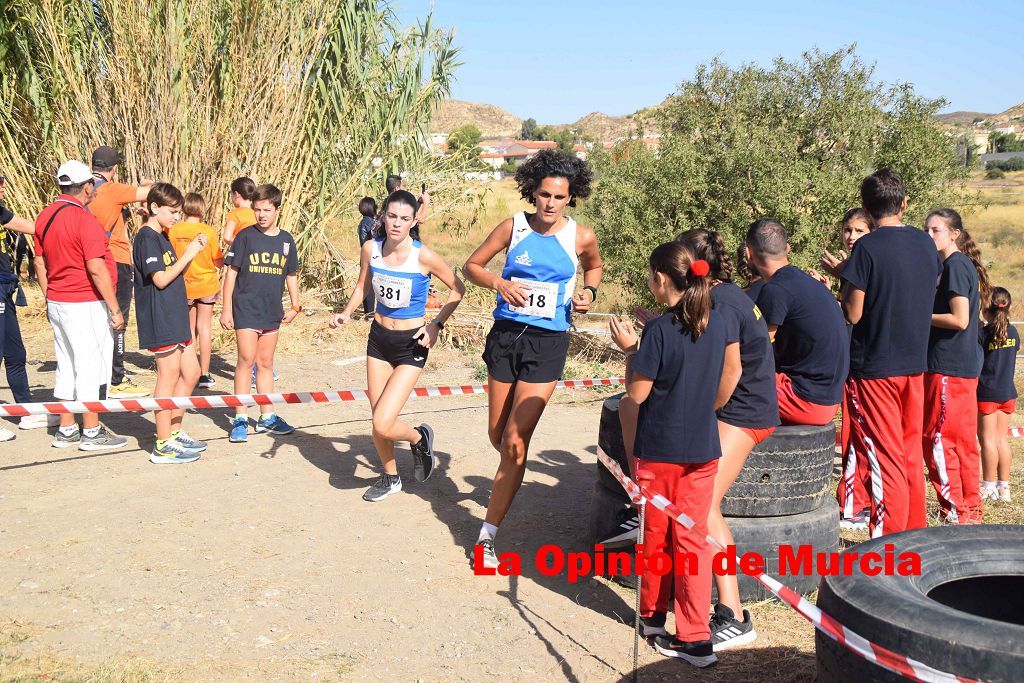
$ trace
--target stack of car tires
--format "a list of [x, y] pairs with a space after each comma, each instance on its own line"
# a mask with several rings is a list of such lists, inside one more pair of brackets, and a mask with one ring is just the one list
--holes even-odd
[[[835, 430], [833, 425], [781, 427], [751, 452], [738, 478], [723, 500], [722, 509], [734, 537], [737, 555], [753, 551], [765, 559], [767, 573], [774, 575], [795, 591], [806, 594], [817, 588], [819, 577], [815, 571], [779, 575], [779, 546], [790, 546], [794, 555], [802, 548], [814, 558], [816, 553], [836, 551], [839, 544], [838, 507], [830, 489], [835, 451]], [[618, 482], [599, 461], [591, 508], [591, 533], [593, 542], [599, 542], [631, 515], [630, 502]], [[618, 413], [620, 394], [604, 401], [599, 431], [598, 447], [628, 472]], [[741, 574], [738, 580], [743, 601], [763, 599], [771, 594], [753, 578]]]

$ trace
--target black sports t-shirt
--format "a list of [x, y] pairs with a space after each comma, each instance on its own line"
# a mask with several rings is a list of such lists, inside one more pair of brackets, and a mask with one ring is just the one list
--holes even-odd
[[140, 347], [148, 349], [185, 342], [192, 338], [183, 272], [163, 289], [156, 286], [152, 280], [153, 274], [167, 269], [179, 260], [166, 234], [145, 226], [134, 236], [132, 251], [134, 278], [135, 315]]
[[8, 209], [0, 204], [0, 273], [13, 274], [13, 266], [12, 255], [15, 251], [17, 242], [16, 235], [9, 232], [5, 227], [9, 223], [13, 220], [14, 214]]
[[238, 233], [224, 257], [224, 263], [238, 268], [232, 299], [232, 310], [235, 329], [273, 330], [280, 327], [284, 312], [282, 297], [287, 276], [297, 273], [298, 267], [297, 249], [289, 232], [280, 229], [276, 235], [268, 236], [255, 226], [250, 226]]
[[968, 327], [963, 331], [931, 326], [928, 347], [928, 372], [949, 376], [970, 378], [978, 377], [982, 367], [983, 358], [982, 349], [976, 342], [978, 337], [980, 298], [979, 281], [976, 268], [969, 258], [961, 252], [954, 252], [943, 263], [938, 287], [935, 293], [933, 314], [947, 314], [951, 312], [950, 298], [954, 296], [965, 296], [969, 303]]
[[1014, 381], [1016, 356], [1020, 348], [1020, 337], [1016, 329], [1011, 325], [1008, 329], [1007, 338], [1001, 343], [997, 343], [993, 340], [992, 325], [985, 325], [979, 329], [980, 346], [984, 354], [983, 366], [980, 374], [977, 392], [977, 401], [1001, 403], [1018, 397]]
[[752, 301], [757, 302], [761, 291], [766, 283], [762, 278], [750, 284], [745, 290], [743, 290]]
[[703, 463], [720, 458], [721, 451], [714, 409], [714, 404], [722, 372], [726, 342], [725, 328], [721, 316], [712, 310], [707, 330], [697, 340], [681, 326], [672, 313], [667, 313], [646, 324], [638, 353], [633, 357], [632, 370], [655, 381], [649, 397], [640, 405], [635, 446], [636, 457], [654, 462], [689, 463]]
[[861, 380], [912, 375], [924, 372], [927, 368], [928, 341], [934, 297], [940, 269], [939, 257], [934, 243], [926, 233], [912, 226], [888, 226], [878, 228], [859, 239], [842, 273], [842, 280], [864, 292], [864, 308], [862, 317], [854, 327], [851, 342], [850, 375]]
[[841, 308], [832, 294], [822, 283], [794, 266], [788, 265], [777, 271], [762, 289], [757, 304], [769, 326], [778, 326], [773, 345], [776, 371], [786, 374], [792, 379], [794, 393], [801, 398], [812, 403], [829, 406], [838, 404], [842, 401], [843, 388], [849, 369], [849, 340]]
[[729, 401], [718, 413], [718, 419], [737, 427], [752, 429], [761, 429], [776, 426], [780, 424], [775, 378], [775, 363], [767, 326], [759, 309], [743, 290], [732, 283], [725, 282], [714, 286], [711, 291], [713, 309], [722, 316], [728, 343], [739, 341], [742, 370], [741, 378]]

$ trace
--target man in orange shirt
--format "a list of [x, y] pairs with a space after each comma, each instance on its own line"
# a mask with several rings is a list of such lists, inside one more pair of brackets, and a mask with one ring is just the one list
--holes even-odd
[[[115, 181], [116, 172], [123, 159], [115, 149], [106, 145], [96, 148], [92, 157], [92, 170], [96, 185], [95, 195], [87, 208], [97, 219], [109, 238], [109, 248], [115, 260], [117, 269], [117, 280], [116, 295], [118, 306], [123, 313], [126, 326], [129, 316], [133, 293], [132, 247], [123, 212], [124, 207], [130, 204], [145, 201], [153, 181], [142, 181], [139, 186], [122, 184]], [[112, 398], [134, 398], [148, 395], [149, 391], [134, 384], [126, 375], [124, 366], [125, 330], [123, 326], [115, 335], [111, 379], [107, 395]]]

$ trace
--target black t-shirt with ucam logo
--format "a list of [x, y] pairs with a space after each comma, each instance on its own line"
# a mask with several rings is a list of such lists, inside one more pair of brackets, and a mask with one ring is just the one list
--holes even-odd
[[279, 328], [284, 314], [282, 295], [287, 277], [298, 272], [298, 261], [296, 245], [290, 233], [280, 229], [276, 235], [267, 235], [256, 226], [251, 226], [239, 231], [224, 258], [224, 264], [238, 268], [232, 299], [233, 322], [236, 329], [274, 330]]
[[140, 348], [151, 349], [186, 342], [192, 338], [187, 299], [183, 273], [163, 288], [157, 287], [152, 280], [153, 274], [166, 270], [178, 261], [175, 251], [167, 236], [162, 232], [146, 226], [134, 237], [132, 246], [133, 254], [135, 314]]

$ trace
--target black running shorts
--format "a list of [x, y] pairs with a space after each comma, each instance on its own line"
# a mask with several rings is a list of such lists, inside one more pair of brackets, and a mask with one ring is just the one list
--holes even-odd
[[486, 364], [489, 375], [499, 382], [509, 383], [520, 381], [535, 383], [548, 383], [561, 379], [568, 351], [568, 334], [510, 321], [500, 320], [495, 322], [487, 337], [482, 357]]
[[423, 346], [413, 337], [419, 329], [407, 330], [390, 330], [373, 320], [368, 340], [366, 353], [368, 357], [376, 358], [387, 362], [394, 367], [401, 365], [411, 365], [423, 369], [428, 355], [429, 349]]

